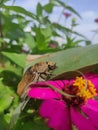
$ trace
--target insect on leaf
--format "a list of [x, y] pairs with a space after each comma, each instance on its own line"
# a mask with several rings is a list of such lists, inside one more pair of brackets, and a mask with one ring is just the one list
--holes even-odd
[[56, 63], [56, 67], [57, 67], [53, 72], [52, 77], [51, 75], [51, 79], [63, 79], [67, 78], [66, 73], [70, 73], [70, 77], [74, 76], [73, 75], [72, 72], [79, 70], [79, 71], [86, 72], [91, 71], [97, 69], [98, 69], [98, 44], [94, 45], [90, 45], [85, 47], [81, 47], [73, 48], [62, 51], [47, 55], [45, 57], [34, 59], [36, 60], [27, 65], [26, 70], [25, 68], [25, 72], [28, 68], [29, 67], [38, 62], [43, 61], [52, 61]]

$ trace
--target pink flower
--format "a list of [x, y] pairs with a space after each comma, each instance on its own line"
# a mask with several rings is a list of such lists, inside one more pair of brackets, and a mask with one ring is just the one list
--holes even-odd
[[71, 13], [65, 12], [62, 14], [67, 18], [71, 16]]
[[54, 49], [56, 49], [58, 46], [58, 44], [51, 42], [49, 43], [49, 47], [50, 47]]
[[[72, 130], [72, 124], [76, 126], [78, 129], [79, 130], [98, 130], [98, 101], [94, 99], [94, 95], [95, 97], [97, 93], [96, 90], [98, 90], [98, 74], [90, 73], [86, 74], [85, 75], [85, 79], [82, 78], [84, 77], [77, 77], [77, 78], [73, 80], [73, 79], [69, 81], [70, 80], [66, 80], [48, 81], [45, 85], [45, 82], [42, 82], [34, 85], [34, 84], [31, 85], [31, 89], [28, 94], [29, 97], [33, 98], [42, 99], [43, 101], [40, 107], [39, 112], [42, 118], [46, 120], [49, 127], [54, 129], [55, 130]], [[48, 86], [46, 85], [49, 84], [51, 85], [49, 86], [53, 86], [59, 91], [55, 91]], [[63, 92], [65, 92], [65, 96], [64, 94]]]
[[94, 21], [97, 23], [98, 23], [98, 19], [97, 17]]

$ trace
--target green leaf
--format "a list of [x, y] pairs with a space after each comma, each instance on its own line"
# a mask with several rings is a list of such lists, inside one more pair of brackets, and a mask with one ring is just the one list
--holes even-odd
[[6, 45], [6, 49], [5, 47], [4, 51], [9, 52], [20, 53], [22, 48], [22, 45], [16, 45], [10, 44], [10, 45], [9, 47], [9, 43], [7, 47]]
[[[4, 114], [2, 113], [0, 113], [0, 130], [7, 130], [8, 129], [8, 125], [4, 118]], [[0, 105], [0, 107], [1, 107], [1, 106]]]
[[[17, 73], [15, 73], [15, 71], [5, 70], [3, 71], [2, 71], [0, 75], [4, 78], [3, 79], [2, 82], [6, 85], [12, 87], [16, 92], [16, 88], [15, 85], [16, 87], [19, 82], [21, 77], [22, 76], [17, 75]], [[18, 72], [19, 68], [18, 70], [19, 67], [15, 68], [17, 69]], [[11, 67], [13, 67], [12, 65]]]
[[[4, 79], [0, 77], [0, 81], [2, 81]], [[1, 72], [1, 71], [0, 70], [0, 72]]]
[[19, 120], [13, 130], [20, 130], [22, 127], [22, 130], [28, 130], [26, 129], [31, 130], [49, 130], [49, 128], [44, 124], [46, 123], [42, 122], [43, 121], [39, 118], [37, 119], [33, 120], [35, 121], [29, 119], [25, 121], [21, 120]]
[[25, 38], [26, 36], [25, 41], [25, 43], [29, 45], [28, 46], [31, 48], [29, 49], [33, 49], [36, 45], [36, 43], [33, 37], [30, 33], [25, 33]]
[[67, 9], [81, 18], [81, 17], [78, 12], [74, 10], [71, 6], [66, 5], [65, 2], [60, 1], [62, 0], [50, 0], [51, 3], [57, 6], [61, 6], [65, 8], [66, 9]]
[[98, 69], [98, 44], [94, 45], [92, 45], [85, 47], [80, 47], [69, 49], [62, 51], [51, 54], [50, 54], [47, 56], [43, 57], [39, 59], [36, 59], [35, 62], [32, 63], [28, 65], [27, 66], [25, 70], [25, 72], [28, 68], [29, 67], [33, 65], [38, 62], [43, 61], [52, 61], [56, 63], [57, 68], [53, 71], [53, 76], [52, 74], [51, 78], [56, 79], [63, 79], [67, 78], [66, 73], [66, 72], [73, 71], [79, 70], [84, 72], [89, 71], [96, 69], [96, 66]]
[[20, 102], [16, 109], [14, 111], [11, 118], [9, 128], [12, 129], [15, 124], [19, 118], [19, 117], [21, 113], [21, 107], [23, 106], [24, 102]]
[[2, 112], [9, 107], [12, 102], [12, 98], [10, 94], [11, 94], [11, 93], [10, 89], [6, 86], [3, 85], [1, 81], [0, 82], [0, 112]]
[[[20, 40], [18, 39], [25, 36], [25, 35], [24, 31], [21, 25], [17, 23], [12, 22], [16, 19], [13, 18], [14, 16], [6, 14], [8, 15], [5, 17], [3, 17], [3, 24], [4, 36], [9, 39], [13, 40], [17, 40], [15, 39]], [[6, 23], [6, 21], [7, 21], [7, 22]]]
[[40, 50], [44, 50], [47, 46], [45, 43], [45, 37], [42, 33], [42, 29], [38, 28], [35, 29], [36, 35], [36, 40], [37, 48]]
[[4, 3], [10, 1], [8, 0], [0, 0], [0, 6], [1, 8]]
[[[8, 32], [7, 31], [6, 37], [11, 39], [12, 40], [20, 40], [18, 39], [24, 37], [24, 33], [22, 29], [18, 28], [15, 29], [12, 23], [12, 26]], [[11, 29], [12, 28], [14, 29]]]
[[42, 7], [40, 3], [37, 4], [36, 12], [38, 16], [38, 17], [42, 15]]
[[78, 16], [79, 17], [81, 18], [80, 14], [70, 6], [67, 5], [66, 8], [67, 9]]
[[[4, 72], [5, 70], [6, 72], [9, 71], [16, 74], [16, 75], [21, 76], [21, 74], [22, 68], [18, 67], [18, 69], [15, 65], [11, 65], [10, 61], [7, 62], [6, 60], [5, 66], [7, 67], [3, 68], [0, 68], [0, 73]], [[6, 76], [5, 73], [4, 76]]]
[[69, 34], [69, 33], [73, 33], [72, 30], [57, 23], [53, 23], [52, 26], [59, 31], [63, 32], [65, 36]]
[[20, 13], [30, 17], [34, 19], [35, 17], [35, 15], [30, 12], [19, 6], [13, 6], [3, 5], [2, 8], [7, 9], [13, 11], [17, 13]]
[[8, 58], [16, 64], [23, 68], [24, 68], [26, 60], [26, 55], [24, 54], [20, 54], [7, 52], [2, 52], [2, 54]]
[[[65, 49], [74, 47], [78, 47], [80, 45], [77, 45], [81, 42], [84, 42], [84, 40], [76, 40], [76, 37], [70, 38], [70, 35], [69, 37], [67, 36], [66, 35], [66, 40], [67, 40], [65, 44], [62, 45], [62, 47], [66, 48]], [[64, 47], [64, 46], [65, 46], [66, 47]]]
[[55, 4], [49, 3], [45, 5], [44, 4], [43, 9], [48, 13], [52, 13], [52, 12], [54, 5]]
[[73, 31], [70, 29], [61, 25], [57, 23], [53, 23], [52, 25], [54, 25], [52, 26], [56, 28], [65, 34], [68, 35], [66, 34], [71, 33], [79, 36], [85, 39], [87, 38], [83, 35], [75, 31]]
[[44, 36], [46, 41], [47, 40], [49, 42], [52, 35], [52, 31], [51, 26], [47, 25], [49, 26], [46, 26], [46, 28], [41, 29], [41, 32]]
[[3, 3], [3, 0], [0, 1], [0, 7]]

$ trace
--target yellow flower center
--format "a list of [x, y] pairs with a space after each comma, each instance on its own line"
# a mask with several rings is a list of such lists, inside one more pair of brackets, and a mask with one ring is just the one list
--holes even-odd
[[79, 97], [83, 98], [85, 101], [91, 98], [92, 98], [97, 95], [96, 90], [93, 83], [89, 80], [85, 79], [84, 79], [81, 77], [77, 77], [73, 84], [74, 85], [72, 86], [77, 88], [77, 93], [75, 94]]

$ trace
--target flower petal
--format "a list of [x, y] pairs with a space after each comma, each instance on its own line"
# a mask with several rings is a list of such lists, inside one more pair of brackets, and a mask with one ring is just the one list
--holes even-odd
[[47, 119], [49, 119], [46, 121], [48, 121], [47, 123], [49, 127], [54, 129], [55, 130], [66, 130], [64, 129], [68, 130], [72, 130], [71, 123], [71, 122], [68, 109], [62, 100], [45, 100], [40, 107], [40, 114], [42, 118]]
[[69, 81], [67, 80], [56, 80], [54, 81], [48, 81], [47, 83], [51, 85], [57, 87], [55, 88], [63, 89], [64, 87], [69, 85]]
[[56, 92], [53, 90], [49, 88], [45, 88], [37, 87], [35, 88], [31, 88], [33, 89], [29, 90], [28, 95], [29, 97], [39, 99], [51, 99], [56, 98], [60, 99], [61, 97], [61, 95], [57, 92]]
[[98, 101], [96, 100], [89, 100], [87, 104], [83, 105], [81, 109], [82, 109], [82, 110], [92, 121], [92, 122], [97, 130], [98, 130]]
[[[62, 95], [55, 91], [50, 88], [48, 87], [50, 86], [47, 86], [46, 82], [38, 82], [40, 83], [31, 84], [30, 86], [31, 88], [28, 93], [28, 96], [32, 98], [43, 99], [49, 99], [58, 98], [58, 99], [62, 98]], [[58, 80], [56, 81], [47, 81], [47, 83], [61, 90], [62, 89], [66, 86], [64, 85], [68, 85], [68, 81], [66, 80], [61, 81], [63, 80]]]
[[82, 114], [84, 113], [80, 113], [77, 109], [71, 108], [71, 115], [73, 123], [78, 129], [79, 130], [98, 130], [98, 129], [97, 129], [93, 126], [92, 122], [89, 118], [85, 117], [87, 116]]
[[95, 86], [95, 87], [98, 91], [98, 74], [91, 72], [90, 73], [86, 73], [85, 75], [87, 79], [91, 80], [91, 81]]

